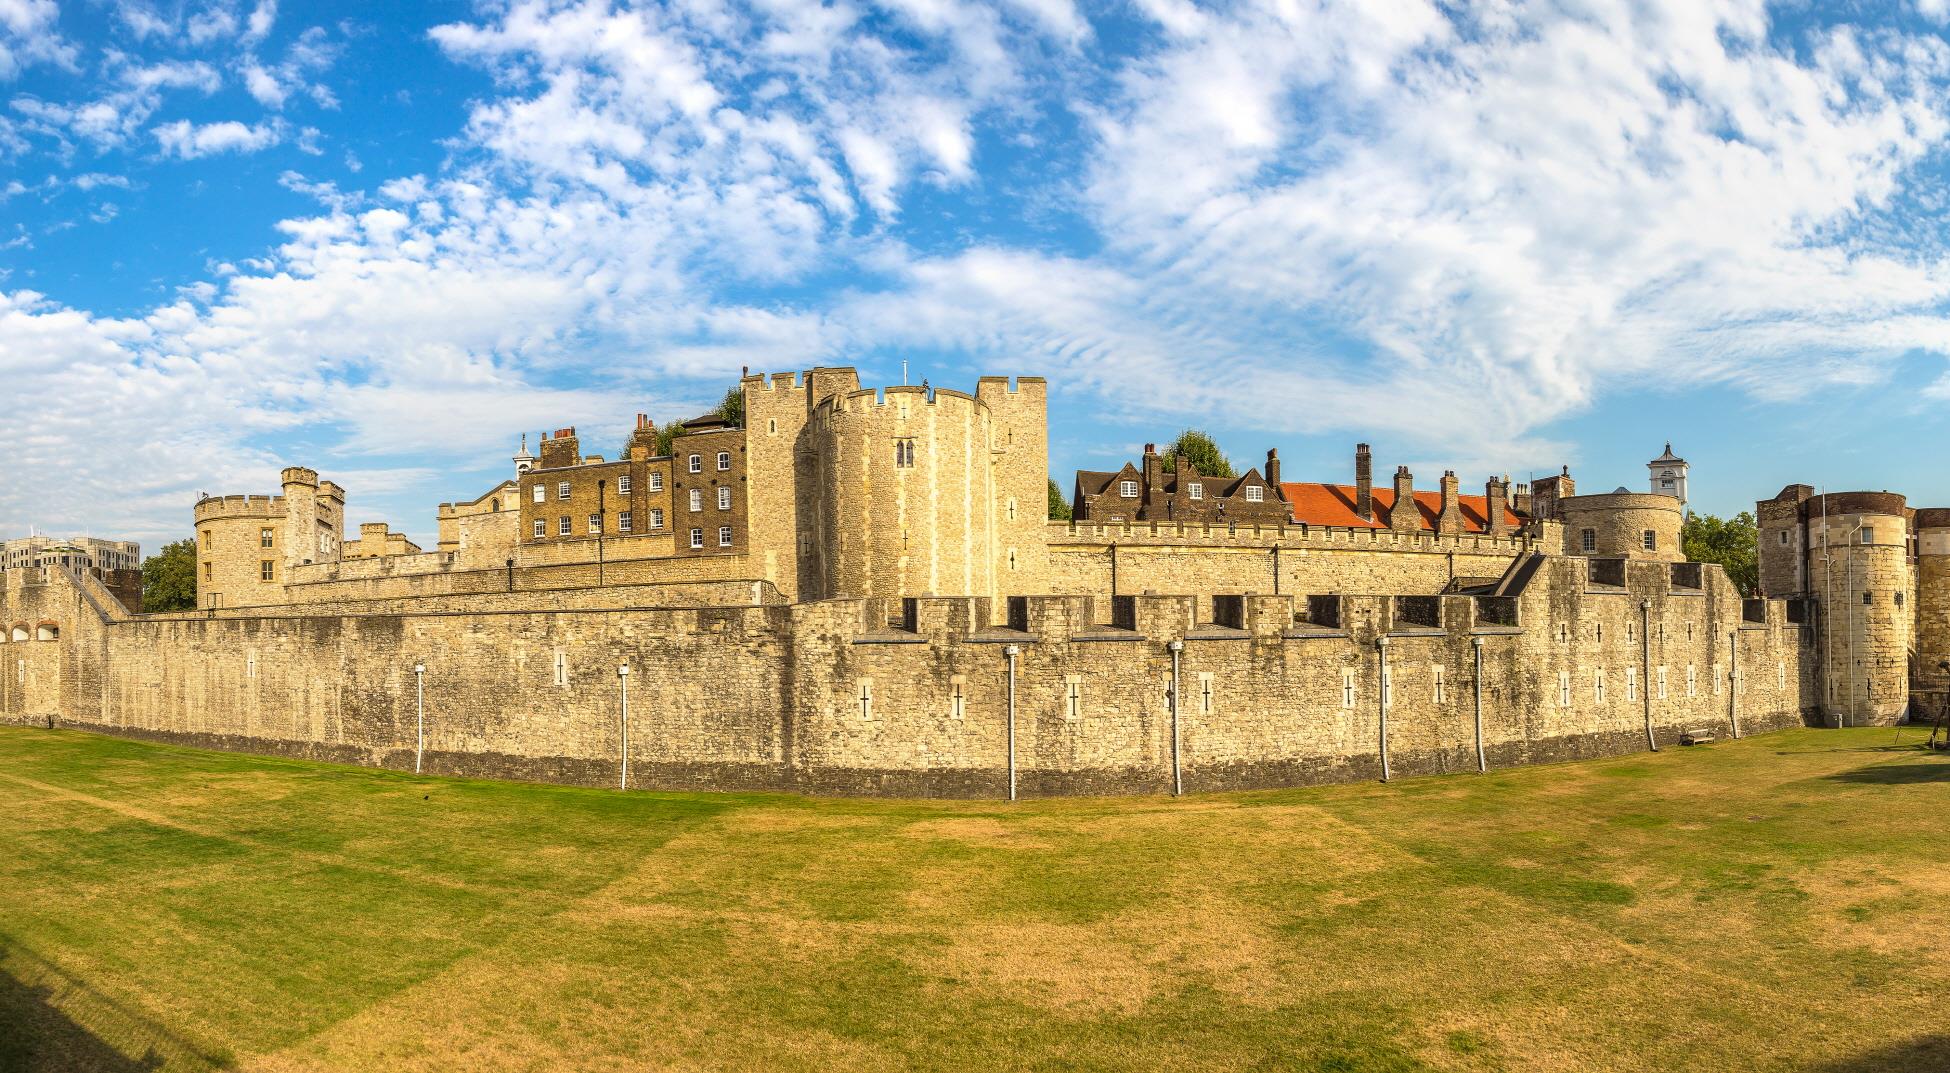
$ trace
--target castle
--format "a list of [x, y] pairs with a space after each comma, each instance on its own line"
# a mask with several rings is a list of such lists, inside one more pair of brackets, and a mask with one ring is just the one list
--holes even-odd
[[[345, 541], [344, 490], [304, 466], [285, 470], [281, 494], [207, 497], [195, 506], [199, 611], [134, 616], [88, 576], [53, 570], [7, 572], [0, 621], [11, 624], [0, 718], [423, 770], [619, 785], [993, 796], [1273, 786], [1599, 755], [1812, 722], [1892, 722], [1908, 712], [1912, 664], [1930, 663], [1946, 638], [1914, 617], [1944, 601], [1932, 556], [1950, 555], [1950, 525], [1863, 492], [1826, 497], [1833, 519], [1813, 522], [1807, 494], [1762, 503], [1764, 599], [1743, 599], [1718, 567], [1685, 562], [1680, 543], [1687, 465], [1669, 449], [1649, 463], [1649, 490], [1580, 495], [1568, 470], [1521, 485], [1493, 475], [1467, 496], [1453, 471], [1420, 490], [1407, 466], [1376, 488], [1370, 448], [1357, 446], [1351, 483], [1285, 481], [1276, 450], [1243, 476], [1207, 476], [1148, 447], [1135, 464], [1073, 475], [1074, 519], [1050, 521], [1045, 382], [985, 376], [971, 393], [911, 386], [863, 389], [851, 368], [743, 378], [741, 421], [718, 413], [663, 431], [642, 416], [618, 458], [584, 455], [573, 427], [522, 444], [507, 478], [469, 500], [440, 504], [434, 551], [377, 522]], [[1829, 588], [1887, 596], [1859, 616]]]

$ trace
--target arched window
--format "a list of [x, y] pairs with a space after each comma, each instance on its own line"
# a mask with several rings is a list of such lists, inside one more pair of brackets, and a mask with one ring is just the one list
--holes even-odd
[[23, 642], [30, 639], [30, 635], [26, 624], [22, 623], [18, 623], [13, 626], [11, 630], [11, 640], [17, 642]]
[[54, 641], [59, 639], [59, 625], [49, 622], [43, 622], [38, 625], [35, 639], [43, 641]]

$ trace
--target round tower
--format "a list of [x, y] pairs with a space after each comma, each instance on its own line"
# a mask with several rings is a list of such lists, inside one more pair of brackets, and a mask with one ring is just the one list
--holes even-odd
[[997, 507], [992, 420], [988, 406], [965, 393], [905, 386], [836, 395], [817, 405], [809, 422], [817, 506], [809, 554], [815, 556], [816, 597], [895, 597], [921, 595], [986, 595], [995, 591], [994, 556]]
[[1846, 492], [1812, 496], [1804, 505], [1808, 539], [1808, 592], [1822, 607], [1820, 632], [1823, 712], [1830, 726], [1894, 725], [1905, 716], [1916, 613], [1908, 601], [1913, 577], [1908, 556], [1908, 524], [1904, 496], [1885, 492]]
[[1677, 499], [1669, 495], [1630, 492], [1622, 489], [1613, 493], [1572, 496], [1557, 501], [1568, 555], [1614, 557], [1667, 562], [1684, 561], [1680, 538], [1683, 515]]

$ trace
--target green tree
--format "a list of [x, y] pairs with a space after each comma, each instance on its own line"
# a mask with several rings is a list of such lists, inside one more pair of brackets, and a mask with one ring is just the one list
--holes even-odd
[[1073, 516], [1071, 506], [1053, 478], [1048, 480], [1048, 518], [1052, 520], [1069, 521]]
[[191, 610], [196, 608], [196, 546], [193, 539], [186, 539], [164, 545], [159, 552], [146, 558], [141, 566], [144, 612]]
[[745, 423], [745, 406], [742, 385], [733, 385], [714, 412], [735, 427], [743, 427]]
[[1185, 429], [1166, 450], [1163, 461], [1167, 469], [1174, 468], [1176, 458], [1183, 456], [1188, 465], [1204, 476], [1226, 478], [1234, 477], [1236, 474], [1230, 462], [1209, 435], [1197, 429]]
[[1757, 528], [1753, 513], [1744, 511], [1729, 520], [1717, 516], [1689, 514], [1682, 527], [1682, 550], [1687, 560], [1721, 565], [1729, 578], [1744, 597], [1753, 597], [1758, 589]]

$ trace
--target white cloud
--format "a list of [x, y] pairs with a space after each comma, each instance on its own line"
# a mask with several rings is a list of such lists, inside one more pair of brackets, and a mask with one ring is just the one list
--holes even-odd
[[10, 81], [31, 65], [44, 63], [72, 69], [77, 49], [59, 34], [57, 27], [58, 9], [53, 0], [0, 0], [0, 81]]
[[185, 119], [157, 126], [154, 132], [163, 153], [185, 160], [225, 153], [253, 153], [277, 144], [283, 137], [282, 127], [274, 122], [249, 126], [237, 121], [223, 121], [206, 124], [193, 124]]

